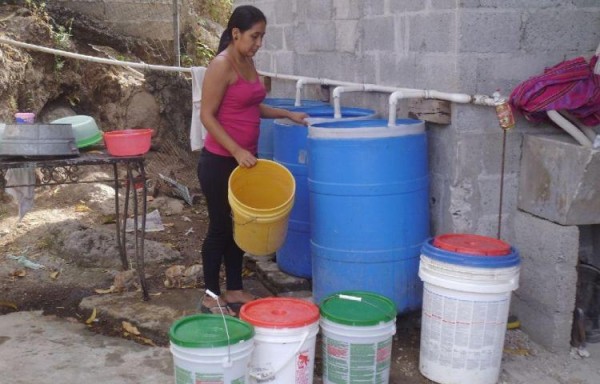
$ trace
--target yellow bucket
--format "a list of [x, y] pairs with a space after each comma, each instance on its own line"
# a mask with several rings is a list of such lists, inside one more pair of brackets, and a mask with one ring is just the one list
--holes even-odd
[[287, 232], [289, 215], [294, 202], [295, 188], [295, 179], [287, 168], [271, 160], [259, 159], [257, 164], [251, 168], [236, 167], [230, 176], [228, 184], [228, 198], [232, 211], [234, 230], [234, 240], [241, 249], [251, 254], [260, 256], [272, 254], [283, 245]]

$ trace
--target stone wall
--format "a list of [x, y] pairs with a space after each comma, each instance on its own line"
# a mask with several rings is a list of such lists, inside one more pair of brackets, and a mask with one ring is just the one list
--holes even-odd
[[[55, 3], [71, 10], [79, 12], [87, 16], [103, 22], [112, 29], [126, 35], [158, 40], [173, 41], [173, 0], [54, 0]], [[187, 0], [179, 0], [180, 6]]]
[[[235, 5], [252, 4], [262, 9], [269, 20], [265, 43], [256, 60], [259, 69], [264, 71], [355, 82], [473, 94], [491, 94], [498, 89], [506, 96], [520, 82], [565, 59], [583, 55], [590, 58], [600, 42], [600, 3], [596, 0], [461, 0], [255, 0], [235, 1]], [[433, 235], [449, 232], [475, 233], [495, 237], [498, 229], [499, 196], [503, 135], [492, 108], [470, 105], [453, 104], [451, 125], [429, 125], [431, 191], [430, 202]], [[523, 259], [529, 261], [543, 258], [543, 248], [536, 232], [529, 232], [532, 239], [519, 233], [531, 221], [573, 246], [578, 248], [579, 234], [577, 227], [535, 223], [536, 218], [517, 210], [517, 199], [523, 134], [560, 131], [547, 125], [534, 126], [519, 117], [516, 126], [507, 136], [504, 196], [502, 211], [502, 238], [521, 249]], [[542, 331], [531, 335], [552, 348], [566, 348], [576, 281], [574, 270], [578, 251], [570, 248], [574, 258], [564, 262], [569, 271], [561, 275], [568, 295], [557, 295], [561, 310], [559, 318], [552, 317], [551, 302], [535, 295], [535, 290], [515, 297], [515, 310], [533, 305], [541, 309], [533, 316], [523, 313], [525, 328], [534, 329], [539, 323], [535, 316], [549, 314], [539, 322]], [[359, 95], [343, 95], [342, 104], [374, 108], [387, 116], [387, 95], [366, 93]], [[273, 96], [293, 97], [294, 83], [274, 82]], [[524, 274], [540, 281], [528, 281], [528, 287], [541, 287], [544, 279], [554, 278], [550, 269], [542, 273]], [[543, 330], [552, 331], [561, 330], [550, 342], [543, 340]], [[306, 97], [318, 95], [318, 89], [306, 89]], [[399, 116], [406, 114], [406, 104], [401, 104]], [[522, 268], [530, 268], [532, 263], [527, 261]]]

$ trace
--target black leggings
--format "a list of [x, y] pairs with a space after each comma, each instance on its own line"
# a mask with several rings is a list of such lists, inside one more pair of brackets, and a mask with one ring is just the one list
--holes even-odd
[[242, 275], [242, 264], [244, 252], [235, 244], [233, 237], [233, 227], [230, 206], [228, 200], [228, 180], [231, 173], [238, 165], [235, 158], [217, 155], [202, 149], [198, 169], [198, 176], [201, 188], [206, 199], [209, 217], [209, 224], [207, 234], [202, 247], [202, 257], [205, 288], [220, 296], [219, 276], [221, 264], [224, 260], [226, 276], [226, 290], [243, 290]]

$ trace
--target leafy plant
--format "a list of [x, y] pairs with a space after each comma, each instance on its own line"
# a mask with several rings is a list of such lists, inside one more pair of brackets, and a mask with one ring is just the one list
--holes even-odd
[[216, 53], [215, 51], [201, 41], [196, 41], [196, 50], [195, 55], [199, 65], [202, 66], [206, 66], [215, 55]]

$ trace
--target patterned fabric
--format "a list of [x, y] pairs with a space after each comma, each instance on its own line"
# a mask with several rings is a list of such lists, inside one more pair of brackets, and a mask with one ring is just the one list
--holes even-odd
[[580, 57], [562, 62], [550, 68], [546, 68], [542, 75], [532, 77], [517, 86], [510, 95], [510, 102], [514, 108], [522, 112], [527, 119], [534, 122], [543, 121], [549, 119], [544, 111], [555, 110], [565, 110], [569, 112], [585, 125], [592, 126], [600, 124], [600, 75], [594, 73], [594, 68], [599, 56], [594, 56], [588, 64], [584, 58]]

